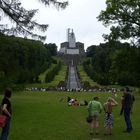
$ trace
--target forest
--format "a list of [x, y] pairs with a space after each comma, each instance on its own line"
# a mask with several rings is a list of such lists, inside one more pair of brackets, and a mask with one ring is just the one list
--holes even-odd
[[49, 68], [49, 67], [53, 61], [52, 56], [57, 54], [57, 48], [55, 44], [44, 44], [40, 41], [37, 41], [23, 38], [11, 36], [3, 35], [1, 33], [0, 38], [0, 84], [1, 88], [8, 86], [13, 86], [16, 84], [28, 83], [39, 82], [38, 79], [39, 74]]
[[87, 59], [83, 62], [84, 69], [90, 77], [92, 79], [98, 83], [102, 85], [112, 85], [116, 84], [119, 85], [123, 85], [140, 86], [140, 48], [138, 47], [132, 46], [128, 43], [123, 43], [116, 41], [111, 41], [113, 42], [108, 42], [103, 44], [97, 45], [99, 46], [93, 45], [87, 48]]

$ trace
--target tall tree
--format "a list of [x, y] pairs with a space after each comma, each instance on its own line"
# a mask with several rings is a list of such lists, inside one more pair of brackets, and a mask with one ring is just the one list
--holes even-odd
[[48, 49], [52, 56], [56, 56], [57, 54], [57, 47], [55, 43], [48, 43], [50, 44], [45, 44], [45, 47]]
[[107, 6], [105, 10], [103, 11], [101, 11], [100, 15], [97, 17], [99, 21], [102, 21], [105, 26], [113, 25], [110, 27], [111, 33], [110, 34], [105, 36], [107, 40], [108, 39], [113, 40], [115, 39], [116, 40], [118, 39], [129, 40], [133, 43], [138, 46], [140, 46], [140, 0], [106, 0], [106, 4]]
[[[20, 0], [0, 0], [0, 22], [4, 16], [2, 15], [6, 15], [16, 26], [11, 28], [8, 28], [6, 25], [0, 24], [0, 33], [5, 34], [16, 35], [21, 34], [26, 36], [30, 36], [34, 38], [40, 39], [41, 40], [45, 40], [45, 36], [42, 36], [34, 33], [35, 29], [38, 29], [43, 32], [47, 30], [48, 24], [40, 24], [36, 22], [33, 18], [37, 12], [39, 10], [35, 9], [31, 10], [27, 10], [23, 7], [22, 6]], [[52, 4], [54, 5], [58, 8], [60, 8], [64, 9], [68, 4], [68, 2], [60, 2], [56, 0], [37, 0], [40, 2], [44, 5], [46, 5], [44, 6]]]

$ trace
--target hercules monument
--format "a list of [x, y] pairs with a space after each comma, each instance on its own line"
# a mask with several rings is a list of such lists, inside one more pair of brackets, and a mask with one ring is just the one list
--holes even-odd
[[77, 65], [81, 63], [83, 56], [85, 56], [84, 45], [84, 44], [80, 42], [76, 42], [75, 33], [74, 35], [73, 29], [68, 28], [67, 31], [67, 41], [62, 43], [61, 42], [61, 47], [59, 51], [59, 53], [63, 58], [63, 59], [67, 66], [67, 76], [66, 80], [67, 86], [66, 88], [71, 91], [72, 90], [77, 90], [81, 88], [81, 86], [77, 70]]

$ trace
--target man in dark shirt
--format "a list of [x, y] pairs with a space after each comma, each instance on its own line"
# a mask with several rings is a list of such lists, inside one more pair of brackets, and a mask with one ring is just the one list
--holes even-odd
[[133, 96], [129, 88], [130, 87], [125, 87], [124, 90], [124, 98], [123, 102], [124, 116], [127, 128], [126, 129], [124, 132], [128, 132], [129, 133], [133, 130], [132, 125], [131, 119], [130, 116], [131, 111], [133, 103]]
[[10, 98], [12, 93], [11, 89], [7, 88], [5, 91], [4, 97], [2, 101], [1, 106], [2, 114], [6, 116], [7, 117], [5, 125], [2, 130], [1, 137], [0, 135], [0, 140], [7, 140], [9, 132], [10, 124], [11, 117], [12, 113], [11, 106]]

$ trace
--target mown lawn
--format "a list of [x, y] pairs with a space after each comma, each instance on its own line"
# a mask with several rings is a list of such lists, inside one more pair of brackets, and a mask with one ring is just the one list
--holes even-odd
[[78, 69], [81, 79], [81, 81], [88, 81], [89, 82], [91, 86], [101, 86], [95, 82], [91, 79], [90, 78], [84, 70], [83, 66], [82, 65], [78, 65]]
[[[11, 99], [13, 108], [13, 115], [11, 124], [11, 128], [9, 140], [92, 140], [96, 139], [101, 140], [140, 140], [140, 133], [139, 135], [140, 128], [140, 108], [139, 110], [140, 102], [140, 94], [136, 93], [136, 99], [133, 110], [132, 117], [133, 124], [134, 130], [131, 134], [125, 134], [122, 132], [125, 128], [124, 117], [119, 115], [120, 104], [116, 108], [114, 108], [115, 123], [113, 130], [113, 136], [104, 136], [104, 112], [101, 113], [100, 124], [100, 132], [99, 136], [89, 136], [89, 126], [85, 119], [87, 115], [87, 108], [84, 106], [75, 107], [77, 106], [71, 106], [71, 107], [67, 105], [67, 96], [73, 97], [78, 99], [79, 101], [84, 100], [90, 101], [92, 97], [98, 95], [100, 98], [100, 100], [103, 104], [108, 96], [112, 96], [111, 93], [96, 93], [82, 92], [74, 93], [76, 92], [71, 93], [65, 92], [17, 92], [19, 93], [14, 93]], [[117, 101], [120, 102], [121, 93], [119, 93], [118, 97], [116, 97]], [[2, 96], [0, 96], [1, 101]]]
[[54, 80], [48, 83], [43, 82], [45, 81], [45, 75], [47, 71], [43, 73], [40, 75], [40, 79], [42, 82], [43, 83], [38, 83], [28, 84], [27, 87], [43, 87], [56, 86], [57, 87], [60, 81], [65, 81], [66, 72], [67, 66], [66, 65], [62, 65], [60, 70], [56, 76], [55, 75]]

